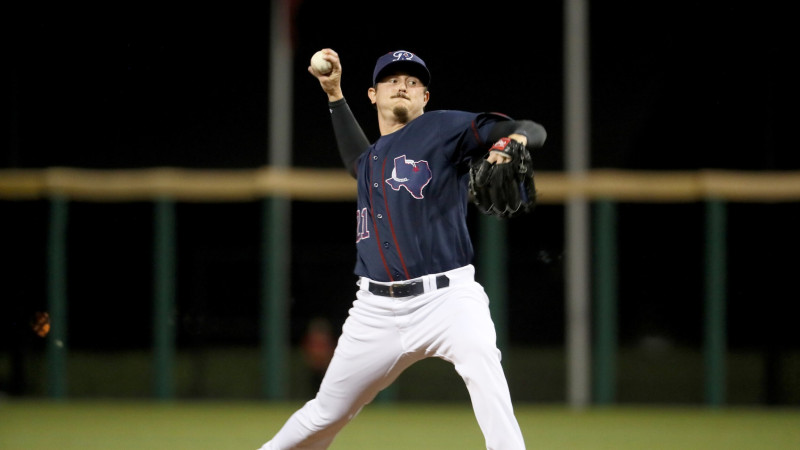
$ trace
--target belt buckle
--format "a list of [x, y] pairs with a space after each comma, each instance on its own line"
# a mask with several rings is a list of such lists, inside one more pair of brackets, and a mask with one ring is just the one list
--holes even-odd
[[[389, 292], [389, 296], [393, 298], [395, 297], [394, 292], [394, 288], [395, 284], [391, 284], [388, 286]], [[398, 286], [400, 286], [399, 284]]]

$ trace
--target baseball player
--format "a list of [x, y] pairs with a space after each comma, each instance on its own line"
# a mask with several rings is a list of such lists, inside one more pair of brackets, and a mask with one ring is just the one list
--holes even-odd
[[261, 450], [327, 449], [341, 429], [408, 367], [424, 358], [435, 357], [449, 361], [465, 382], [487, 449], [518, 450], [526, 448], [513, 408], [485, 290], [474, 279], [473, 249], [467, 228], [469, 166], [478, 157], [500, 165], [510, 159], [500, 151], [489, 151], [495, 141], [513, 141], [530, 150], [542, 146], [547, 134], [542, 126], [530, 120], [515, 120], [498, 113], [477, 113], [453, 110], [424, 112], [431, 93], [428, 88], [432, 76], [422, 58], [402, 49], [379, 56], [373, 71], [373, 84], [366, 93], [376, 110], [381, 137], [370, 144], [346, 103], [340, 85], [342, 66], [337, 52], [324, 48], [325, 58], [333, 67], [326, 75], [308, 66], [327, 95], [339, 153], [349, 173], [358, 180], [355, 241], [357, 249], [355, 272], [358, 288], [332, 359], [315, 397], [294, 413]]

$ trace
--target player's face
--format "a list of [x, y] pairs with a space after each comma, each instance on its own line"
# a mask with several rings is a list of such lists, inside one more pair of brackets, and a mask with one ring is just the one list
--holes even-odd
[[397, 73], [385, 77], [379, 81], [375, 87], [370, 89], [370, 98], [377, 108], [380, 114], [393, 115], [394, 119], [404, 123], [413, 119], [422, 114], [429, 98], [429, 93], [418, 77], [402, 73]]

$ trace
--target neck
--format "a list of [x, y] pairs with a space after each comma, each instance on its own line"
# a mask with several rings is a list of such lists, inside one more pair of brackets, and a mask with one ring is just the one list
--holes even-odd
[[379, 114], [378, 119], [379, 128], [381, 135], [385, 135], [390, 134], [402, 128], [411, 121], [423, 114], [421, 113], [413, 117], [403, 117], [393, 114], [386, 116]]
[[387, 135], [392, 133], [404, 127], [406, 123], [395, 122], [391, 123], [386, 123], [380, 120], [379, 121], [379, 129], [381, 135]]

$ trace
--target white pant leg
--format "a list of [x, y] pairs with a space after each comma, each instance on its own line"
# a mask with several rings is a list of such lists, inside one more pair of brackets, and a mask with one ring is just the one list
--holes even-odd
[[514, 413], [508, 385], [501, 362], [501, 355], [496, 346], [496, 333], [488, 306], [488, 299], [482, 287], [476, 282], [465, 283], [455, 283], [450, 288], [426, 294], [435, 296], [409, 324], [405, 341], [409, 348], [427, 347], [427, 354], [452, 362], [465, 383], [469, 393], [475, 415], [486, 441], [487, 450], [525, 450], [524, 440]]
[[[464, 380], [469, 393], [475, 415], [486, 441], [486, 449], [491, 450], [525, 450], [525, 444], [519, 425], [514, 413], [509, 389], [501, 362], [500, 351], [496, 348], [494, 326], [489, 316], [488, 309], [482, 315], [484, 319], [473, 322], [475, 328], [460, 326], [453, 327], [451, 338], [454, 342], [449, 351], [442, 353], [443, 357], [452, 361], [456, 370]], [[489, 334], [489, 329], [493, 330], [491, 340], [478, 341], [477, 337]], [[485, 329], [480, 333], [475, 332], [480, 328]]]
[[393, 311], [396, 300], [376, 296], [360, 291], [345, 323], [334, 354], [315, 398], [293, 414], [273, 438], [261, 447], [265, 450], [316, 449], [327, 449], [339, 431], [367, 405], [383, 389], [393, 382], [402, 371], [419, 358], [404, 357]]

